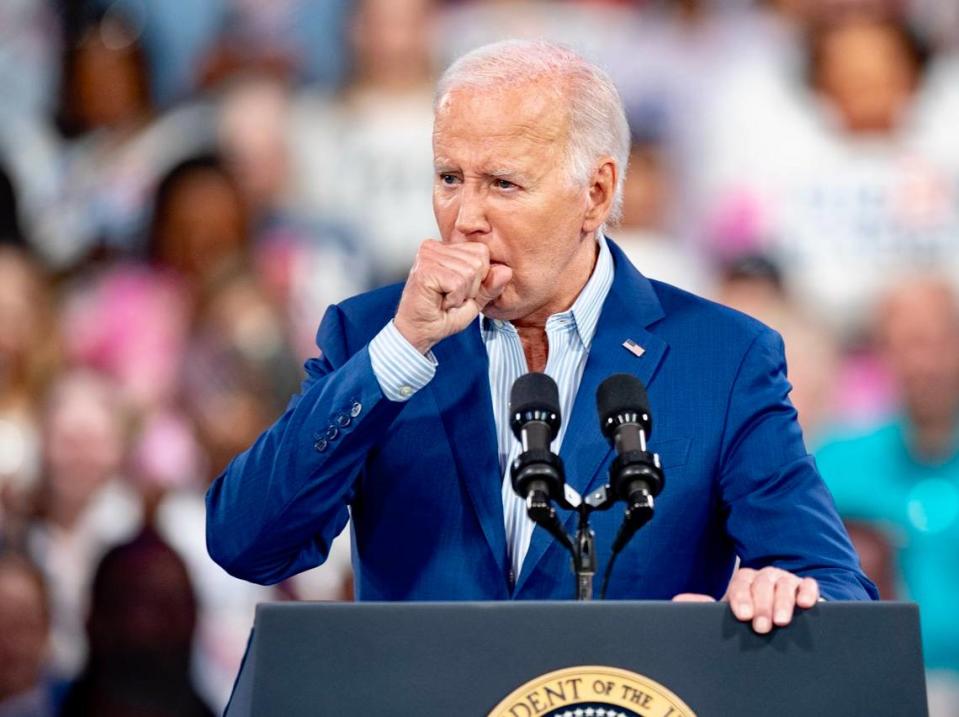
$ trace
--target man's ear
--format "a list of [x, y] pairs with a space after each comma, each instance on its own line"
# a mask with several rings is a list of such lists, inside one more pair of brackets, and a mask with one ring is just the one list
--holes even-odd
[[614, 159], [608, 156], [603, 158], [593, 173], [588, 187], [587, 208], [582, 227], [583, 234], [595, 231], [605, 223], [612, 207], [619, 170]]

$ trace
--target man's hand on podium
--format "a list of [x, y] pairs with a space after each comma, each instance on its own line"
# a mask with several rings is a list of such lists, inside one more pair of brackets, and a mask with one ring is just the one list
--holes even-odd
[[[795, 607], [809, 608], [816, 604], [820, 597], [818, 582], [812, 578], [801, 578], [787, 571], [773, 567], [767, 567], [760, 570], [740, 567], [733, 576], [723, 600], [730, 603], [733, 614], [741, 621], [751, 621], [754, 631], [761, 634], [769, 633], [774, 625], [781, 627], [790, 624]], [[673, 597], [676, 602], [710, 602], [715, 600], [711, 596], [691, 593], [684, 593]]]

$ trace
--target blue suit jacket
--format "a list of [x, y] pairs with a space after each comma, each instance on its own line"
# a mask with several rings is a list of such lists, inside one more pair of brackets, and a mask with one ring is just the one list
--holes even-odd
[[[433, 347], [439, 365], [433, 381], [404, 404], [384, 398], [371, 368], [367, 344], [394, 315], [403, 287], [392, 286], [356, 297], [329, 309], [317, 333], [321, 356], [307, 362], [308, 378], [281, 418], [227, 468], [209, 488], [207, 536], [211, 556], [234, 576], [269, 584], [321, 563], [351, 513], [357, 597], [369, 600], [525, 599], [570, 598], [575, 592], [568, 553], [537, 526], [515, 588], [510, 590], [497, 446], [489, 392], [487, 356], [477, 323]], [[741, 314], [642, 276], [611, 241], [615, 278], [602, 311], [562, 447], [568, 482], [583, 495], [606, 482], [613, 453], [600, 431], [595, 406], [596, 388], [610, 373], [632, 372], [647, 386], [654, 424], [649, 447], [660, 454], [667, 479], [652, 519], [617, 560], [608, 596], [666, 600], [683, 591], [723, 595], [738, 554], [746, 567], [776, 566], [819, 580], [823, 595], [834, 600], [876, 597], [875, 587], [863, 574], [828, 493], [806, 451], [788, 392], [781, 339], [775, 332]], [[599, 568], [604, 570], [623, 509], [594, 514]], [[630, 338], [646, 350], [639, 358], [621, 345]]]

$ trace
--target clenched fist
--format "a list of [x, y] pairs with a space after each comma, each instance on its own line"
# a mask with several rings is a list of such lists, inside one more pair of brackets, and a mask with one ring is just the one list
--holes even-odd
[[394, 322], [397, 329], [416, 349], [425, 354], [439, 341], [461, 331], [474, 321], [487, 304], [498, 297], [512, 278], [512, 269], [502, 264], [491, 265], [488, 246], [475, 242], [449, 244], [428, 240], [421, 244], [403, 292]]

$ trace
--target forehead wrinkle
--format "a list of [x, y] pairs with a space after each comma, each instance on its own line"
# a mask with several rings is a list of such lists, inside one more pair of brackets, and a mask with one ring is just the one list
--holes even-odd
[[438, 169], [456, 168], [489, 177], [523, 177], [522, 183], [534, 182], [555, 167], [565, 164], [570, 123], [569, 112], [554, 101], [553, 93], [539, 82], [521, 86], [480, 90], [465, 88], [447, 94], [437, 108], [433, 132], [434, 164]]
[[516, 146], [514, 142], [507, 148], [494, 141], [483, 141], [481, 149], [469, 148], [456, 160], [444, 153], [434, 156], [434, 166], [437, 171], [466, 170], [471, 174], [494, 178], [521, 179], [530, 181], [539, 177], [546, 172], [553, 163], [550, 155], [531, 158], [524, 161], [531, 153]]
[[522, 158], [532, 154], [543, 156], [548, 159], [563, 152], [565, 147], [563, 143], [543, 134], [519, 128], [519, 132], [515, 130], [500, 132], [489, 131], [471, 133], [467, 137], [460, 131], [445, 132], [441, 131], [434, 134], [434, 165], [457, 165], [466, 158], [473, 164], [484, 168], [484, 172], [492, 174], [496, 171], [517, 171], [517, 163], [522, 163]]
[[504, 168], [489, 168], [483, 172], [485, 175], [496, 178], [514, 178], [523, 176], [522, 172], [514, 169]]
[[485, 177], [492, 179], [504, 179], [518, 184], [527, 185], [533, 184], [540, 179], [544, 172], [536, 170], [540, 167], [515, 168], [505, 167], [499, 164], [484, 166], [480, 166], [480, 174]]
[[473, 88], [467, 87], [452, 91], [443, 98], [435, 113], [434, 136], [448, 130], [449, 118], [456, 116], [456, 134], [478, 140], [521, 137], [533, 142], [546, 144], [564, 140], [568, 137], [570, 117], [562, 102], [557, 101], [561, 95], [556, 92], [552, 82], [536, 81], [520, 85], [488, 88]]

